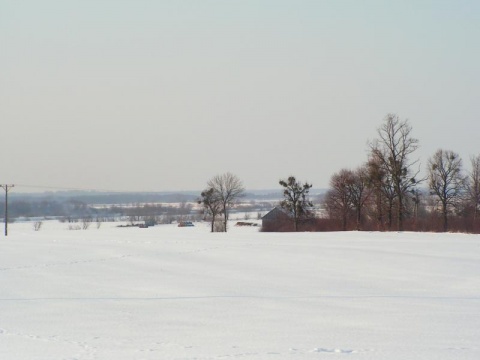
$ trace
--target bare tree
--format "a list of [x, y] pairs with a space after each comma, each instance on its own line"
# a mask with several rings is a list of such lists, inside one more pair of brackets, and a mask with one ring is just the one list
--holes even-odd
[[413, 215], [415, 223], [416, 224], [419, 214], [420, 205], [422, 202], [423, 193], [417, 188], [411, 190], [411, 200], [413, 204]]
[[374, 206], [372, 212], [377, 221], [378, 228], [383, 231], [385, 224], [385, 214], [386, 216], [386, 222], [389, 230], [392, 230], [393, 216], [393, 209], [395, 204], [396, 194], [392, 181], [392, 178], [383, 164], [377, 151], [372, 151], [367, 162], [367, 167], [369, 182], [369, 186], [372, 191], [374, 200]]
[[82, 220], [82, 228], [83, 230], [87, 230], [90, 226], [92, 219], [91, 217], [84, 217]]
[[203, 191], [202, 190], [201, 197], [198, 201], [198, 203], [203, 205], [204, 209], [211, 217], [211, 232], [214, 232], [214, 228], [215, 222], [216, 217], [222, 213], [223, 204], [217, 193], [215, 192], [214, 188], [211, 188]]
[[471, 165], [471, 170], [468, 176], [468, 180], [467, 185], [469, 199], [473, 208], [473, 216], [474, 222], [477, 220], [479, 207], [480, 207], [480, 155], [470, 157]]
[[241, 180], [235, 175], [228, 172], [221, 175], [217, 175], [210, 179], [207, 184], [210, 189], [213, 189], [216, 197], [218, 197], [222, 205], [222, 212], [224, 216], [224, 231], [227, 232], [228, 213], [229, 209], [233, 207], [241, 197], [243, 197], [245, 193], [245, 189]]
[[352, 211], [352, 205], [351, 196], [348, 185], [352, 180], [352, 172], [346, 169], [342, 169], [337, 173], [333, 174], [330, 180], [330, 188], [325, 197], [325, 203], [328, 211], [331, 217], [341, 219], [342, 223], [342, 230], [345, 231], [347, 230], [348, 219]]
[[356, 226], [357, 230], [360, 230], [362, 226], [362, 211], [366, 203], [369, 198], [371, 192], [368, 187], [369, 183], [368, 175], [366, 166], [362, 166], [351, 172], [349, 178], [346, 185], [348, 190], [351, 204], [355, 212], [356, 216]]
[[419, 182], [414, 178], [418, 175], [419, 170], [413, 173], [413, 166], [419, 161], [417, 160], [410, 162], [409, 157], [418, 147], [418, 140], [411, 136], [412, 129], [407, 120], [401, 120], [396, 114], [388, 114], [385, 119], [383, 124], [377, 131], [379, 138], [369, 143], [370, 149], [390, 178], [391, 183], [395, 192], [397, 203], [397, 217], [398, 229], [402, 232], [403, 226], [405, 203], [405, 199], [407, 195]]
[[441, 210], [443, 217], [443, 230], [448, 232], [448, 214], [451, 208], [456, 207], [465, 189], [465, 183], [466, 179], [462, 173], [462, 161], [459, 155], [453, 151], [440, 149], [428, 160], [428, 181], [431, 194], [437, 196], [441, 206]]
[[294, 225], [294, 231], [298, 231], [298, 226], [300, 221], [312, 216], [310, 209], [312, 208], [313, 204], [309, 201], [308, 196], [309, 191], [312, 185], [307, 183], [302, 184], [293, 176], [289, 176], [287, 180], [280, 180], [279, 183], [283, 188], [283, 192], [284, 200], [280, 201], [280, 206], [292, 214]]
[[43, 223], [41, 222], [43, 221], [38, 221], [34, 223], [34, 229], [35, 231], [39, 231], [40, 230]]

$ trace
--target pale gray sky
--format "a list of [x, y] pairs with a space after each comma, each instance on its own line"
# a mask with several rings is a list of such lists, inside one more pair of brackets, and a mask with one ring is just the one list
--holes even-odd
[[147, 191], [202, 189], [211, 176], [228, 171], [237, 174], [249, 189], [277, 188], [279, 179], [292, 174], [318, 188], [327, 187], [330, 176], [342, 168], [356, 167], [366, 160], [366, 140], [372, 139], [386, 114], [390, 112], [409, 119], [421, 147], [417, 154], [423, 164], [440, 147], [459, 152], [467, 165], [469, 156], [480, 152], [480, 2], [475, 0], [428, 1], [216, 0], [128, 0], [0, 0], [0, 182], [71, 188]]

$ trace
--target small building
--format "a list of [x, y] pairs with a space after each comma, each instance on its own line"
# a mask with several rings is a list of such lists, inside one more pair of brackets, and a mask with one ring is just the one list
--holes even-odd
[[262, 217], [262, 229], [267, 230], [275, 229], [283, 224], [287, 223], [291, 223], [292, 218], [292, 214], [286, 210], [279, 206], [277, 206], [270, 211]]

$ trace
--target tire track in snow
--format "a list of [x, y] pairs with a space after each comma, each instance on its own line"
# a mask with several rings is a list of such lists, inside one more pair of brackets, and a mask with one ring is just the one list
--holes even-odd
[[0, 336], [19, 337], [30, 341], [41, 342], [48, 344], [50, 343], [65, 344], [73, 346], [77, 348], [77, 351], [74, 351], [74, 355], [71, 356], [71, 359], [96, 359], [96, 355], [97, 351], [96, 347], [90, 345], [84, 341], [79, 341], [63, 338], [57, 335], [47, 336], [43, 336], [32, 334], [28, 334], [16, 332], [11, 332], [4, 329], [0, 329]]
[[480, 297], [461, 297], [439, 296], [415, 296], [381, 295], [361, 295], [357, 296], [341, 295], [311, 296], [267, 296], [245, 295], [208, 295], [204, 296], [181, 296], [159, 297], [85, 297], [81, 298], [77, 297], [53, 297], [49, 298], [45, 297], [33, 298], [0, 298], [0, 301], [147, 301], [192, 300], [223, 299], [241, 299], [264, 300], [309, 300], [336, 299], [341, 300], [384, 299], [428, 300], [437, 300], [442, 301], [446, 300], [469, 301], [480, 301]]
[[35, 265], [26, 265], [22, 266], [10, 267], [0, 268], [0, 271], [22, 270], [27, 269], [46, 268], [50, 267], [65, 266], [81, 265], [86, 264], [104, 262], [115, 260], [123, 259], [125, 258], [132, 257], [135, 255], [123, 255], [119, 256], [114, 256], [110, 257], [93, 259], [81, 260], [76, 260], [64, 262], [57, 262], [47, 263]]

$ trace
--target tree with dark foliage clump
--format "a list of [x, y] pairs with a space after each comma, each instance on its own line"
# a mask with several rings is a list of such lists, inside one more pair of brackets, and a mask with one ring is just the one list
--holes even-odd
[[201, 192], [201, 197], [198, 201], [199, 204], [202, 204], [205, 210], [211, 217], [211, 232], [214, 232], [214, 228], [215, 222], [216, 217], [222, 213], [223, 205], [221, 199], [216, 192], [214, 188], [210, 188], [205, 190]]
[[280, 180], [279, 183], [283, 188], [283, 192], [284, 200], [281, 201], [280, 206], [292, 215], [294, 226], [294, 231], [298, 231], [298, 226], [300, 221], [310, 218], [313, 216], [311, 209], [313, 205], [308, 199], [308, 194], [312, 185], [307, 183], [301, 184], [294, 176], [290, 176], [287, 180]]

